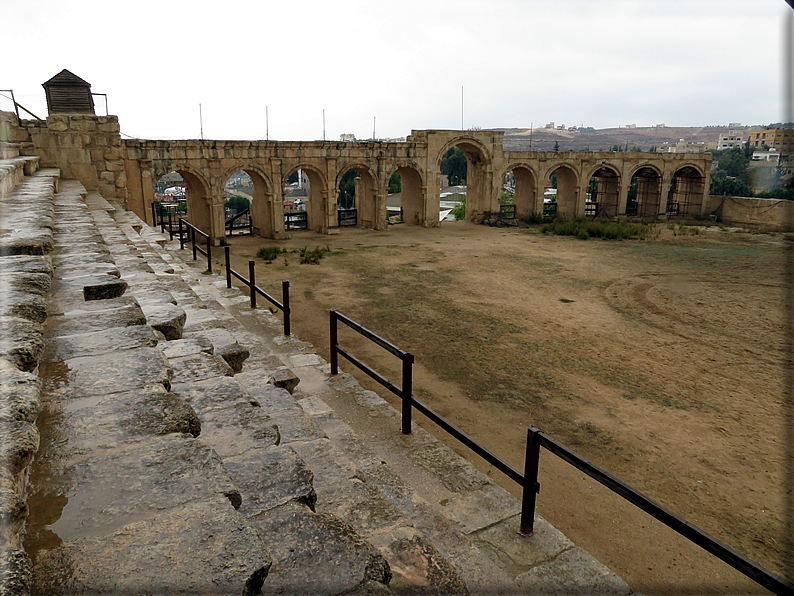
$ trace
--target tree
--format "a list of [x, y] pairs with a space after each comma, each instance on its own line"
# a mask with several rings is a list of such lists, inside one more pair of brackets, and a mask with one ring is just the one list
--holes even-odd
[[442, 174], [447, 175], [448, 179], [448, 184], [452, 186], [464, 183], [467, 176], [467, 160], [463, 151], [457, 147], [453, 147], [446, 152], [442, 158], [440, 169]]
[[389, 180], [389, 186], [388, 193], [393, 194], [401, 192], [401, 178], [399, 173], [396, 170], [391, 176]]
[[559, 152], [559, 144], [557, 140], [555, 140], [554, 145], [554, 152], [557, 153]]
[[232, 212], [236, 214], [250, 207], [250, 201], [244, 197], [235, 195], [228, 198], [225, 202], [225, 208]]

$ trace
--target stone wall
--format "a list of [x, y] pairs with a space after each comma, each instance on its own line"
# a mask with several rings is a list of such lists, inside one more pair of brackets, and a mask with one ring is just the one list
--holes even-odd
[[705, 213], [711, 215], [715, 215], [718, 221], [727, 224], [747, 227], [766, 232], [777, 232], [790, 230], [794, 221], [794, 204], [790, 201], [777, 199], [717, 196], [709, 196], [706, 206]]
[[19, 154], [39, 156], [41, 166], [59, 168], [63, 178], [79, 180], [88, 190], [97, 190], [106, 198], [127, 199], [127, 184], [119, 125], [117, 116], [98, 116], [86, 114], [52, 114], [45, 120], [17, 120], [15, 114], [3, 113], [0, 135], [0, 141], [5, 135], [9, 141], [19, 143]]

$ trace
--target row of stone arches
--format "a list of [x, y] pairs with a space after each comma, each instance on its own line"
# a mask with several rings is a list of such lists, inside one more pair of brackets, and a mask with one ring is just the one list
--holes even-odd
[[700, 215], [706, 175], [693, 165], [682, 165], [670, 174], [668, 178], [654, 165], [638, 165], [624, 177], [615, 165], [600, 164], [579, 175], [573, 166], [563, 163], [556, 164], [546, 170], [540, 179], [532, 167], [521, 163], [511, 165], [505, 173], [505, 178], [512, 174], [517, 218], [521, 218], [543, 211], [543, 197], [538, 196], [544, 189], [553, 186], [555, 190], [556, 216], [566, 218], [587, 215], [609, 217], [624, 215], [643, 217], [656, 217], [662, 214], [688, 216]]
[[[299, 170], [308, 181], [308, 195], [305, 202], [308, 230], [324, 232], [328, 221], [335, 222], [340, 181], [349, 172], [355, 172], [355, 193], [359, 227], [376, 228], [385, 220], [385, 201], [379, 199], [385, 192], [379, 179], [369, 166], [363, 163], [351, 162], [340, 169], [336, 175], [333, 188], [329, 188], [327, 177], [321, 169], [311, 163], [298, 163], [284, 169], [281, 177], [281, 186], [277, 189], [269, 175], [260, 167], [255, 165], [234, 166], [227, 169], [216, 181], [221, 190], [213, 189], [206, 177], [188, 166], [182, 167], [172, 164], [169, 172], [166, 167], [155, 168], [155, 185], [168, 173], [178, 173], [184, 182], [186, 203], [191, 222], [201, 229], [210, 229], [213, 217], [224, 218], [222, 203], [213, 203], [212, 197], [220, 195], [228, 180], [240, 172], [244, 172], [250, 179], [253, 189], [250, 208], [253, 229], [255, 234], [266, 237], [273, 237], [283, 230], [283, 212], [280, 206], [283, 201], [283, 190], [291, 176]], [[412, 165], [396, 165], [386, 172], [386, 180], [396, 173], [400, 176], [402, 189], [403, 221], [408, 224], [417, 225], [423, 221], [424, 203], [424, 182], [422, 174]]]

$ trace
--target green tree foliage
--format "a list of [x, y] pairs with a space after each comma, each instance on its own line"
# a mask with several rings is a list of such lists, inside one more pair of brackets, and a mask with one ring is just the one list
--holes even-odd
[[466, 205], [466, 198], [467, 197], [463, 196], [459, 203], [452, 209], [452, 214], [456, 220], [461, 220], [465, 219]]
[[732, 148], [713, 152], [714, 159], [716, 166], [712, 173], [710, 189], [710, 194], [724, 196], [736, 196], [753, 197], [754, 193], [751, 186], [751, 181], [748, 166], [752, 154], [740, 148]]
[[239, 213], [245, 209], [249, 208], [250, 204], [249, 200], [244, 197], [240, 196], [230, 196], [225, 202], [225, 208], [234, 213]]
[[392, 175], [389, 180], [389, 186], [388, 193], [392, 194], [401, 192], [401, 178], [399, 173], [396, 170]]
[[342, 177], [340, 181], [339, 192], [339, 204], [342, 209], [351, 209], [355, 204], [355, 178], [360, 176], [359, 175], [356, 169], [350, 169]]
[[558, 153], [559, 151], [559, 144], [557, 140], [555, 140], [554, 145], [554, 149], [553, 149], [555, 153]]
[[288, 177], [287, 182], [287, 184], [291, 184], [299, 182], [298, 181], [298, 170], [296, 170]]
[[442, 174], [447, 175], [449, 186], [464, 184], [467, 177], [467, 160], [465, 155], [461, 149], [457, 147], [453, 147], [446, 152], [442, 158], [440, 169]]
[[720, 196], [754, 197], [754, 192], [750, 186], [738, 178], [731, 178], [712, 176], [710, 188], [710, 194]]

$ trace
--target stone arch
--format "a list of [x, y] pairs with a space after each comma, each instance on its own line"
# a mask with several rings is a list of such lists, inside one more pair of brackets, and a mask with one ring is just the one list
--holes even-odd
[[626, 215], [646, 218], [650, 217], [654, 218], [658, 216], [662, 210], [661, 201], [662, 180], [663, 176], [659, 168], [650, 164], [640, 164], [632, 169], [628, 177], [629, 183], [629, 189], [627, 194]]
[[[253, 231], [255, 235], [268, 238], [274, 238], [280, 235], [284, 229], [284, 223], [280, 204], [277, 200], [273, 184], [269, 176], [262, 167], [256, 164], [243, 162], [227, 169], [219, 179], [219, 184], [225, 184], [229, 177], [237, 171], [244, 171], [252, 180], [254, 187], [254, 194], [250, 209]], [[221, 188], [221, 196], [224, 196]]]
[[492, 209], [491, 183], [492, 165], [493, 159], [489, 147], [476, 138], [466, 135], [455, 136], [444, 145], [436, 157], [435, 166], [440, 171], [441, 160], [446, 152], [453, 147], [459, 147], [465, 155], [467, 160], [467, 184], [466, 207], [466, 219], [471, 221], [484, 212]]
[[378, 193], [379, 185], [377, 176], [367, 164], [356, 161], [345, 165], [337, 174], [333, 196], [338, 196], [342, 177], [352, 169], [356, 170], [359, 176], [355, 181], [355, 204], [357, 211], [357, 225], [364, 228], [379, 229], [379, 224], [385, 221], [385, 204], [382, 210], [378, 204]]
[[587, 184], [587, 192], [590, 196], [585, 198], [585, 216], [613, 217], [618, 216], [621, 184], [620, 167], [602, 160], [601, 164], [591, 167], [589, 174], [582, 179], [583, 184]]
[[523, 163], [510, 164], [501, 177], [501, 181], [512, 171], [516, 179], [514, 200], [516, 212], [515, 215], [517, 219], [522, 219], [543, 210], [538, 206], [537, 197], [537, 176], [534, 169], [530, 165]]
[[307, 213], [307, 230], [323, 233], [327, 233], [329, 225], [329, 201], [328, 197], [329, 189], [328, 181], [322, 170], [315, 166], [305, 162], [290, 163], [283, 171], [281, 183], [282, 187], [286, 184], [288, 177], [297, 169], [301, 169], [308, 177], [310, 186], [306, 209]]
[[190, 223], [206, 233], [212, 235], [212, 187], [205, 176], [199, 171], [186, 164], [162, 163], [154, 166], [154, 180], [155, 184], [160, 177], [170, 172], [177, 172], [184, 180], [188, 214], [187, 219]]
[[667, 212], [668, 216], [694, 217], [702, 214], [705, 183], [705, 176], [697, 164], [685, 163], [677, 166], [673, 171], [670, 188], [668, 193]]
[[559, 162], [554, 164], [547, 169], [543, 180], [548, 180], [552, 173], [556, 173], [557, 177], [557, 205], [556, 216], [562, 218], [571, 218], [583, 215], [583, 209], [579, 204], [579, 187], [580, 183], [575, 166], [567, 162]]
[[403, 223], [409, 225], [420, 225], [425, 222], [426, 204], [426, 183], [421, 171], [414, 162], [398, 162], [387, 170], [386, 183], [395, 172], [399, 173], [401, 180], [401, 213]]

